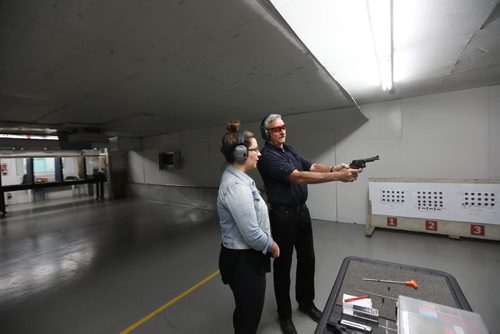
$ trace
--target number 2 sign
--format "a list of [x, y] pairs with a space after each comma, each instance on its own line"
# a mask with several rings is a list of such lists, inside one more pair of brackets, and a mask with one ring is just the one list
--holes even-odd
[[431, 231], [437, 231], [438, 229], [438, 222], [436, 221], [430, 220], [426, 220], [425, 225], [425, 229]]

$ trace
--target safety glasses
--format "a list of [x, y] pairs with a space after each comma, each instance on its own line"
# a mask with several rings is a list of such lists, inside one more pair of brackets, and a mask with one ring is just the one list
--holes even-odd
[[284, 125], [280, 126], [267, 129], [269, 130], [269, 131], [274, 133], [278, 133], [282, 131], [285, 131], [286, 129], [286, 125]]

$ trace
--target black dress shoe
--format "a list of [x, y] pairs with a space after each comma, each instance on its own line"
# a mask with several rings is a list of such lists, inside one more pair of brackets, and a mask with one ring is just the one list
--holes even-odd
[[318, 322], [319, 322], [322, 316], [322, 312], [313, 304], [312, 305], [306, 308], [307, 307], [303, 307], [299, 306], [299, 311], [309, 316], [313, 321]]
[[297, 334], [297, 332], [291, 318], [282, 318], [284, 319], [280, 319], [280, 326], [284, 334]]

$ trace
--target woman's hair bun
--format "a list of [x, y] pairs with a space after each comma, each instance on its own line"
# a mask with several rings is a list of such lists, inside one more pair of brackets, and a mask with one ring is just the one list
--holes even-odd
[[228, 132], [238, 132], [240, 127], [241, 123], [240, 121], [230, 121], [229, 123], [228, 121], [226, 128]]

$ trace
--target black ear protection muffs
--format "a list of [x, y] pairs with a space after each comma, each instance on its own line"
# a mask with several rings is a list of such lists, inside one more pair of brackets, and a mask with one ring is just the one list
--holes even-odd
[[261, 134], [262, 138], [266, 141], [268, 141], [270, 138], [269, 130], [265, 127], [265, 123], [267, 119], [270, 115], [269, 113], [262, 121], [260, 127]]
[[248, 155], [248, 148], [245, 146], [244, 141], [244, 131], [243, 129], [239, 129], [236, 144], [233, 150], [233, 155], [234, 161], [241, 164], [246, 162]]

